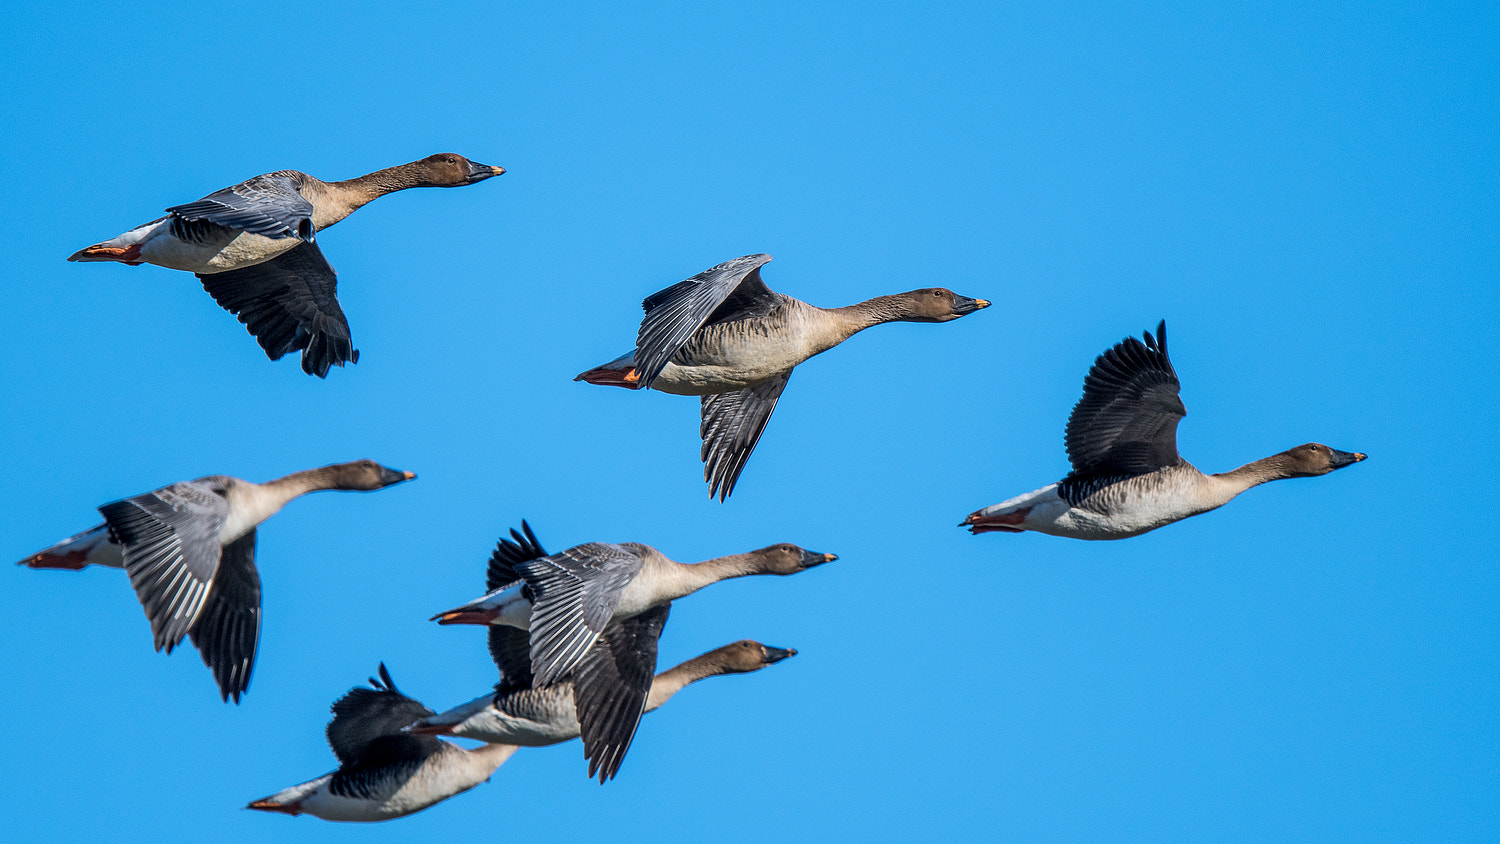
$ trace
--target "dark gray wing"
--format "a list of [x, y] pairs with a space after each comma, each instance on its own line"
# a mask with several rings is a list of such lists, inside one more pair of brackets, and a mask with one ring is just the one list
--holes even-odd
[[532, 591], [532, 611], [529, 636], [531, 664], [535, 685], [548, 685], [557, 681], [574, 668], [612, 620], [623, 589], [643, 567], [643, 558], [627, 546], [601, 543], [587, 543], [550, 556], [531, 560], [516, 567]]
[[111, 536], [122, 548], [126, 571], [151, 623], [155, 647], [171, 652], [197, 621], [220, 562], [220, 532], [230, 510], [226, 498], [211, 478], [175, 484], [149, 493], [103, 505], [99, 509], [108, 524]]
[[202, 613], [190, 632], [192, 642], [197, 647], [204, 662], [211, 670], [220, 689], [221, 699], [239, 702], [241, 694], [247, 690], [255, 659], [261, 616], [260, 600], [261, 596], [260, 581], [254, 563], [256, 531], [252, 531], [223, 548], [218, 569], [209, 591]]
[[531, 662], [529, 632], [506, 625], [487, 625], [489, 652], [497, 667], [500, 676], [494, 688], [497, 694], [502, 695], [523, 689], [531, 688], [535, 685]]
[[1156, 337], [1146, 332], [1143, 342], [1130, 336], [1098, 357], [1086, 377], [1083, 396], [1072, 411], [1066, 428], [1065, 445], [1073, 470], [1069, 477], [1087, 475], [1130, 475], [1146, 473], [1182, 462], [1176, 446], [1176, 428], [1186, 411], [1179, 395], [1180, 383], [1167, 354], [1164, 320], [1158, 327]]
[[353, 348], [349, 326], [337, 299], [336, 274], [316, 244], [307, 241], [267, 261], [233, 270], [197, 275], [206, 290], [220, 306], [236, 315], [272, 360], [301, 349], [303, 371], [324, 378], [330, 367], [358, 361], [359, 352]]
[[175, 220], [210, 223], [275, 239], [294, 237], [311, 242], [315, 232], [312, 222], [313, 204], [298, 192], [304, 175], [296, 171], [280, 171], [254, 177], [244, 182], [215, 192], [197, 201], [165, 209]]
[[747, 277], [754, 276], [751, 288], [742, 301], [730, 310], [742, 310], [761, 295], [775, 296], [759, 279], [759, 267], [772, 259], [770, 255], [756, 254], [741, 257], [716, 266], [647, 297], [643, 303], [646, 314], [639, 329], [635, 359], [637, 372], [640, 377], [639, 390], [648, 388], [674, 354], [719, 310]]
[[790, 375], [789, 371], [758, 384], [733, 392], [702, 396], [700, 431], [702, 441], [701, 458], [704, 464], [704, 479], [711, 484], [710, 498], [717, 494], [722, 502], [730, 495], [745, 464], [759, 440]]
[[[504, 625], [488, 625], [489, 650], [501, 676], [495, 687], [496, 694], [506, 694], [521, 689], [532, 688], [533, 682], [528, 631]], [[487, 593], [508, 587], [522, 579], [515, 567], [530, 560], [548, 556], [524, 519], [520, 531], [510, 529], [511, 539], [501, 538], [492, 554], [487, 571], [486, 582]]]
[[379, 678], [370, 678], [371, 688], [355, 687], [332, 704], [333, 717], [326, 729], [327, 741], [342, 764], [359, 761], [372, 743], [382, 737], [405, 737], [415, 740], [414, 748], [436, 750], [442, 743], [434, 736], [418, 736], [403, 732], [402, 728], [418, 720], [435, 714], [431, 709], [398, 691], [383, 663], [379, 666]]
[[515, 567], [530, 560], [548, 555], [539, 543], [527, 522], [523, 519], [520, 533], [513, 527], [510, 532], [511, 538], [507, 539], [503, 537], [497, 542], [497, 546], [490, 559], [486, 576], [486, 591], [491, 592], [508, 587], [522, 579], [521, 575], [517, 573]]
[[785, 372], [742, 390], [702, 397], [702, 420], [697, 427], [697, 434], [703, 438], [703, 479], [709, 483], [708, 497], [724, 501], [735, 488], [735, 482], [764, 430], [792, 372]]
[[405, 780], [418, 771], [425, 759], [442, 750], [443, 743], [435, 737], [415, 735], [400, 730], [404, 726], [434, 713], [423, 705], [397, 691], [383, 663], [379, 668], [380, 679], [370, 678], [373, 689], [356, 687], [333, 704], [334, 717], [326, 729], [329, 742], [341, 763], [328, 785], [334, 795], [358, 799], [367, 799], [389, 790], [391, 782]]
[[659, 639], [671, 605], [652, 608], [637, 616], [612, 622], [596, 645], [587, 652], [574, 674], [574, 701], [591, 778], [597, 774], [601, 783], [614, 777], [633, 738], [644, 710], [655, 674]]

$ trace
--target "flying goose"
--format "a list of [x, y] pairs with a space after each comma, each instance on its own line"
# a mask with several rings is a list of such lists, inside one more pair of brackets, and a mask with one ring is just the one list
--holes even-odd
[[218, 474], [186, 481], [98, 507], [106, 522], [23, 559], [19, 564], [35, 568], [79, 570], [91, 564], [125, 569], [151, 624], [156, 649], [170, 652], [188, 635], [217, 681], [222, 699], [238, 701], [247, 688], [255, 658], [260, 622], [260, 582], [254, 561], [256, 527], [296, 497], [319, 490], [374, 491], [415, 477], [414, 473], [392, 470], [367, 459], [302, 471], [262, 484]]
[[875, 298], [848, 307], [823, 309], [770, 290], [761, 279], [760, 267], [772, 259], [770, 255], [755, 253], [726, 262], [646, 297], [635, 350], [575, 377], [587, 383], [701, 396], [701, 457], [711, 496], [726, 500], [760, 437], [794, 367], [871, 326], [892, 321], [947, 322], [988, 306], [989, 301], [961, 296], [945, 288], [931, 288]]
[[399, 692], [382, 662], [378, 678], [370, 678], [371, 688], [355, 687], [332, 705], [333, 717], [326, 730], [327, 739], [340, 764], [336, 771], [250, 803], [246, 808], [291, 815], [308, 814], [330, 821], [375, 822], [401, 817], [420, 811], [486, 781], [518, 748], [513, 745], [489, 744], [470, 750], [431, 737], [403, 731], [403, 725], [434, 713], [417, 701]]
[[[494, 743], [511, 743], [523, 746], [547, 746], [580, 737], [581, 729], [575, 707], [575, 681], [567, 678], [551, 686], [515, 688], [506, 685], [514, 676], [530, 673], [524, 645], [524, 633], [508, 627], [491, 627], [491, 637], [520, 634], [522, 647], [508, 651], [513, 660], [508, 665], [500, 654], [495, 654], [503, 678], [494, 691], [438, 714], [423, 717], [408, 727], [415, 734], [453, 736]], [[688, 685], [709, 677], [755, 672], [797, 654], [797, 650], [772, 647], [749, 639], [728, 644], [654, 675], [643, 712], [655, 711]]]
[[[838, 558], [834, 555], [811, 552], [788, 543], [690, 565], [674, 562], [649, 545], [589, 543], [547, 556], [524, 521], [521, 532], [511, 530], [512, 540], [500, 539], [486, 574], [490, 592], [476, 601], [433, 617], [441, 623], [491, 624], [490, 650], [503, 676], [496, 688], [498, 696], [570, 681], [591, 778], [597, 773], [602, 783], [615, 775], [651, 697], [659, 637], [672, 601], [722, 579], [759, 574], [790, 575]], [[573, 736], [557, 733], [559, 722], [551, 718], [535, 740], [550, 744]]]
[[1153, 337], [1148, 331], [1140, 341], [1130, 336], [1098, 357], [1085, 380], [1083, 396], [1075, 406], [1066, 427], [1065, 443], [1072, 470], [1062, 481], [971, 513], [962, 524], [975, 533], [1032, 531], [1089, 540], [1121, 539], [1135, 536], [1176, 521], [1220, 507], [1249, 488], [1272, 480], [1322, 475], [1366, 459], [1366, 454], [1340, 451], [1318, 443], [1307, 443], [1221, 474], [1205, 475], [1177, 454], [1176, 429], [1186, 410], [1179, 396], [1180, 383], [1168, 356], [1164, 320]]
[[479, 164], [453, 153], [443, 153], [345, 181], [325, 182], [300, 171], [286, 170], [259, 175], [193, 202], [168, 208], [166, 216], [74, 253], [68, 261], [114, 261], [134, 266], [146, 263], [195, 273], [218, 304], [238, 317], [273, 361], [300, 349], [303, 372], [325, 378], [330, 367], [358, 361], [348, 324], [336, 297], [336, 274], [313, 239], [316, 233], [337, 223], [362, 206], [388, 193], [414, 187], [448, 187], [469, 185], [505, 172], [503, 168]]

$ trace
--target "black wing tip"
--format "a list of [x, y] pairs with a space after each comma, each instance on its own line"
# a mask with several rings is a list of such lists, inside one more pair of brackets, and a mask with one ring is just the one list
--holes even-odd
[[1150, 331], [1143, 333], [1143, 337], [1146, 347], [1154, 352], [1158, 352], [1164, 357], [1168, 357], [1167, 353], [1165, 320], [1161, 319], [1156, 329], [1156, 334], [1154, 338]]
[[[360, 351], [351, 347], [347, 339], [335, 338], [331, 340], [320, 331], [310, 337], [302, 348], [301, 368], [306, 374], [325, 379], [333, 366], [341, 367], [359, 362]], [[290, 348], [274, 355], [270, 349], [265, 349], [271, 360], [278, 360]]]
[[236, 705], [240, 705], [242, 696], [248, 692], [248, 676], [242, 684], [238, 683], [228, 686], [221, 686], [219, 690], [221, 699], [221, 702], [229, 703], [231, 702]]
[[378, 691], [388, 692], [396, 694], [401, 694], [394, 683], [383, 660], [378, 666], [378, 671], [379, 679], [373, 677], [369, 678], [369, 682], [372, 688]]

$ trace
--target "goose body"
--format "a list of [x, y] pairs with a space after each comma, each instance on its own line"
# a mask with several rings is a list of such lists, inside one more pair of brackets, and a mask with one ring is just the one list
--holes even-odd
[[1365, 454], [1339, 451], [1318, 443], [1308, 443], [1221, 474], [1205, 474], [1177, 454], [1176, 427], [1186, 411], [1179, 397], [1180, 383], [1168, 356], [1163, 321], [1154, 337], [1148, 332], [1141, 341], [1130, 337], [1100, 355], [1085, 380], [1084, 393], [1067, 422], [1066, 444], [1073, 471], [1062, 481], [975, 511], [962, 524], [974, 533], [1031, 531], [1088, 540], [1124, 539], [1221, 507], [1246, 490], [1271, 480], [1322, 475], [1367, 458]]
[[383, 663], [378, 678], [370, 678], [371, 688], [357, 687], [335, 702], [327, 732], [329, 742], [341, 764], [338, 770], [250, 803], [247, 808], [291, 815], [308, 814], [330, 821], [367, 822], [387, 820], [415, 813], [482, 783], [515, 752], [517, 746], [489, 744], [470, 751], [428, 736], [414, 735], [400, 729], [405, 722], [432, 714], [425, 706], [397, 691]]
[[702, 458], [711, 496], [728, 499], [795, 366], [837, 345], [865, 328], [892, 321], [947, 322], [988, 306], [988, 301], [961, 296], [941, 287], [879, 297], [844, 308], [823, 309], [770, 290], [760, 278], [760, 269], [772, 256], [757, 253], [726, 262], [647, 297], [635, 350], [575, 377], [588, 383], [701, 397]]
[[256, 528], [293, 499], [313, 491], [332, 489], [370, 491], [416, 477], [412, 473], [395, 471], [367, 459], [300, 472], [262, 484], [219, 474], [182, 482], [99, 507], [105, 523], [73, 536], [19, 562], [28, 567], [77, 570], [92, 564], [126, 569], [151, 624], [156, 649], [170, 652], [189, 635], [219, 685], [222, 699], [238, 702], [249, 682], [255, 658], [260, 620], [260, 582], [254, 559]]
[[[583, 740], [591, 778], [597, 773], [601, 782], [616, 775], [653, 690], [658, 641], [673, 601], [721, 579], [758, 574], [793, 574], [837, 558], [785, 544], [695, 564], [680, 564], [643, 543], [588, 543], [548, 556], [526, 523], [499, 542], [488, 566], [485, 597], [433, 617], [443, 624], [466, 623], [488, 625], [490, 651], [502, 676], [488, 705], [477, 700], [458, 708], [483, 720], [493, 736], [506, 735], [508, 743], [553, 743], [571, 738], [575, 721]], [[571, 701], [576, 715], [572, 720], [559, 711]], [[482, 713], [489, 704], [496, 704], [494, 713]]]
[[108, 261], [136, 265], [146, 263], [195, 273], [216, 302], [239, 317], [272, 360], [300, 350], [304, 372], [325, 378], [329, 368], [358, 360], [348, 325], [337, 299], [336, 275], [315, 241], [315, 235], [381, 195], [413, 187], [451, 187], [471, 184], [504, 172], [503, 168], [478, 164], [456, 154], [444, 153], [344, 181], [326, 182], [300, 171], [286, 170], [259, 175], [193, 202], [168, 208], [167, 215], [74, 253], [68, 261]]

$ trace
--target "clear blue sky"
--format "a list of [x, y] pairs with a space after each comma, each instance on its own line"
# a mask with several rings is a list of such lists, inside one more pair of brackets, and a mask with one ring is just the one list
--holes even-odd
[[[148, 625], [121, 571], [0, 571], [0, 708], [10, 792], [2, 828], [30, 838], [176, 841], [681, 839], [1474, 840], [1500, 837], [1500, 585], [1497, 474], [1497, 12], [1494, 4], [920, 4], [693, 4], [644, 12], [610, 3], [459, 4], [422, 13], [366, 2], [247, 7], [169, 3], [7, 8], [0, 238], [7, 260], [0, 434], [10, 492], [0, 513], [0, 560], [14, 560], [95, 523], [99, 503], [212, 472], [261, 481], [303, 468], [369, 456], [421, 478], [373, 495], [326, 493], [295, 502], [259, 532], [265, 618], [255, 679], [242, 706], [222, 705], [196, 653], [153, 654]], [[244, 812], [243, 804], [333, 767], [322, 733], [331, 701], [386, 662], [401, 688], [440, 710], [483, 692], [494, 680], [481, 632], [430, 625], [427, 616], [478, 594], [493, 540], [524, 516], [548, 545], [641, 540], [688, 561], [789, 540], [842, 558], [805, 575], [724, 583], [678, 604], [661, 643], [664, 665], [746, 636], [802, 653], [757, 675], [703, 682], [646, 719], [617, 781], [589, 783], [579, 744], [520, 752], [486, 785], [415, 817], [367, 828]], [[362, 361], [321, 381], [273, 363], [185, 272], [64, 262], [69, 253], [248, 176], [285, 167], [342, 179], [445, 150], [511, 171], [470, 189], [410, 191], [378, 201], [322, 236]], [[766, 251], [772, 288], [823, 306], [938, 284], [996, 304], [955, 324], [882, 326], [799, 368], [730, 503], [710, 502], [698, 459], [696, 400], [573, 384], [572, 375], [631, 348], [644, 295], [733, 256]], [[1066, 471], [1061, 429], [1095, 354], [1166, 317], [1183, 390], [1182, 453], [1213, 472], [1313, 439], [1372, 457], [1332, 476], [1254, 489], [1226, 508], [1123, 543], [966, 533], [954, 526], [971, 510], [1054, 481]]]

